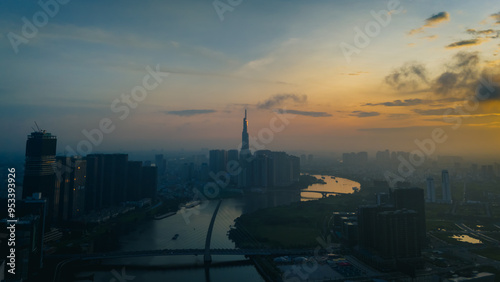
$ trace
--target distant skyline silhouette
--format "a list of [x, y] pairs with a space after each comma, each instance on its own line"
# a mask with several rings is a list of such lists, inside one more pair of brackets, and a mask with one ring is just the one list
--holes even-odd
[[[430, 138], [434, 128], [442, 128], [448, 136], [447, 141], [436, 148], [435, 155], [498, 156], [500, 103], [499, 81], [500, 5], [494, 1], [417, 2], [393, 1], [332, 2], [326, 1], [245, 1], [221, 17], [210, 2], [198, 1], [171, 3], [152, 1], [147, 5], [133, 1], [120, 2], [74, 1], [59, 5], [57, 12], [51, 13], [35, 2], [27, 4], [8, 1], [0, 3], [0, 60], [1, 131], [5, 133], [0, 148], [2, 153], [23, 152], [25, 140], [35, 120], [43, 128], [58, 136], [58, 153], [86, 138], [82, 131], [99, 128], [101, 120], [109, 118], [115, 127], [94, 150], [98, 152], [144, 150], [197, 150], [201, 148], [237, 148], [241, 139], [241, 113], [246, 109], [253, 114], [248, 134], [254, 138], [280, 111], [285, 110], [294, 117], [282, 132], [277, 133], [266, 147], [272, 150], [358, 151], [397, 150], [411, 151], [416, 149], [415, 140]], [[154, 87], [147, 88], [147, 97], [128, 103], [129, 113], [124, 120], [114, 101], [134, 92], [138, 86], [143, 86], [148, 66], [168, 74]], [[40, 24], [34, 16], [39, 11], [49, 14], [45, 24]]]

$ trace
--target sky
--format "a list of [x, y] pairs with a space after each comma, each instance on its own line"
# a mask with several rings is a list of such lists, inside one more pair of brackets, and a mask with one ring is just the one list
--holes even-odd
[[[248, 110], [249, 131], [255, 149], [329, 151], [424, 150], [416, 145], [426, 140], [434, 142], [435, 154], [468, 155], [498, 155], [500, 121], [500, 1], [373, 1], [281, 0], [101, 1], [52, 0], [30, 1], [0, 1], [0, 130], [4, 133], [0, 146], [2, 152], [24, 152], [26, 136], [33, 131], [34, 123], [58, 137], [58, 153], [85, 153], [136, 150], [231, 149], [240, 146], [244, 109]], [[443, 130], [446, 141], [433, 139], [435, 130]]]

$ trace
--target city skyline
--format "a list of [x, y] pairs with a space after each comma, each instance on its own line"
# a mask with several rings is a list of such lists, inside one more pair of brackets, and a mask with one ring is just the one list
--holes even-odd
[[[303, 2], [299, 1], [255, 2], [241, 1], [239, 5], [222, 10], [211, 2], [170, 3], [154, 2], [148, 5], [127, 1], [119, 4], [108, 2], [58, 2], [57, 9], [8, 1], [2, 3], [1, 49], [3, 62], [0, 94], [5, 100], [1, 107], [2, 131], [10, 133], [2, 140], [2, 152], [23, 152], [22, 143], [34, 121], [59, 137], [58, 155], [68, 146], [75, 148], [79, 142], [87, 138], [83, 132], [101, 128], [101, 120], [109, 121], [112, 132], [103, 134], [102, 140], [91, 152], [130, 151], [138, 146], [147, 150], [167, 150], [211, 148], [236, 148], [240, 143], [241, 112], [245, 109], [252, 113], [249, 135], [255, 138], [276, 117], [288, 117], [288, 123], [265, 148], [282, 150], [360, 151], [397, 150], [411, 151], [418, 148], [413, 141], [431, 138], [434, 129], [442, 128], [447, 136], [446, 143], [436, 145], [436, 154], [490, 156], [496, 149], [500, 137], [497, 133], [499, 105], [498, 85], [487, 84], [498, 80], [499, 22], [500, 5], [493, 1], [470, 2], [457, 0], [451, 4], [443, 1], [431, 2], [367, 1], [356, 3]], [[127, 103], [121, 94], [130, 95], [138, 85], [148, 90], [144, 96]], [[27, 22], [36, 23], [39, 13], [47, 13], [47, 23], [39, 26], [30, 35]], [[462, 106], [461, 112], [452, 108]]]

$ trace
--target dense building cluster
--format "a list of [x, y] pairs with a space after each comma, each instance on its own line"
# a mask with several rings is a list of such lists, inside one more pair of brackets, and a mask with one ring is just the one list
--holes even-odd
[[[20, 280], [35, 276], [43, 266], [42, 255], [44, 251], [44, 242], [60, 239], [62, 234], [59, 230], [51, 228], [68, 226], [73, 222], [100, 222], [118, 212], [102, 212], [108, 210], [121, 208], [126, 202], [146, 202], [155, 197], [157, 186], [157, 168], [153, 166], [143, 166], [141, 162], [128, 161], [128, 154], [91, 154], [84, 157], [76, 156], [69, 157], [56, 155], [57, 138], [48, 132], [40, 130], [29, 135], [26, 144], [25, 170], [22, 191], [22, 197], [16, 204], [16, 228], [17, 242], [16, 247], [18, 272], [13, 277]], [[5, 231], [9, 225], [7, 214], [2, 213], [0, 224]], [[2, 243], [2, 253], [6, 253], [6, 245]]]
[[377, 205], [359, 207], [357, 213], [334, 213], [333, 218], [334, 228], [345, 242], [352, 246], [356, 246], [357, 255], [364, 260], [382, 270], [391, 270], [400, 268], [402, 263], [418, 268], [423, 266], [421, 251], [427, 244], [426, 235], [424, 190], [419, 188], [400, 188], [392, 190], [390, 194], [377, 195]]

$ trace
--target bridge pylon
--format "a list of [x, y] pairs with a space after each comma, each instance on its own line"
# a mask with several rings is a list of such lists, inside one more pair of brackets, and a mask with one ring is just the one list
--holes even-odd
[[206, 241], [205, 246], [204, 256], [204, 260], [205, 264], [210, 264], [212, 260], [210, 252], [210, 247], [211, 237], [215, 220], [219, 209], [222, 202], [222, 198], [217, 205], [214, 211], [207, 233]]

